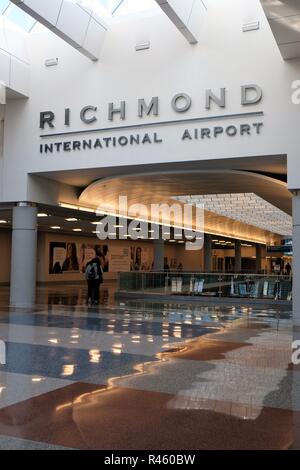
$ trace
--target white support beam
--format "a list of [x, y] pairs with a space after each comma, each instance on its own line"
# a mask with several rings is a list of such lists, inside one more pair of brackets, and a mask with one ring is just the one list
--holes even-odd
[[29, 96], [29, 84], [30, 70], [27, 49], [26, 33], [24, 33], [15, 25], [10, 21], [2, 16], [0, 16], [0, 83], [18, 96], [27, 97]]
[[203, 20], [205, 16], [207, 9], [205, 4], [205, 0], [155, 0], [157, 3], [177, 28], [190, 44], [197, 44]]
[[266, 0], [260, 0], [277, 43], [283, 58], [286, 59], [300, 58], [300, 0], [286, 0], [282, 1]]
[[84, 7], [79, 0], [76, 2], [69, 0], [10, 0], [16, 5], [50, 30], [80, 52], [92, 60], [95, 61], [99, 59], [100, 53], [104, 40], [107, 29], [106, 19], [102, 18], [92, 9]]

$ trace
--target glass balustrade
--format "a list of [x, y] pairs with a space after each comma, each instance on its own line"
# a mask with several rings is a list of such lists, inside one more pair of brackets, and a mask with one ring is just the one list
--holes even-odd
[[118, 288], [119, 292], [141, 292], [151, 294], [177, 295], [207, 297], [239, 298], [281, 300], [292, 300], [292, 277], [281, 275], [236, 274], [203, 273], [171, 272], [125, 272], [118, 275]]

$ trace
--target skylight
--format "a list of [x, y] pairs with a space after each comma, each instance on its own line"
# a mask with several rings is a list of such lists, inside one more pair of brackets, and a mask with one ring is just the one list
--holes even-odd
[[2, 15], [10, 3], [10, 1], [8, 0], [0, 0], [0, 14]]
[[111, 15], [121, 15], [133, 13], [140, 11], [144, 11], [158, 6], [154, 0], [77, 0], [77, 2], [81, 7], [90, 11], [94, 11], [94, 13], [99, 13], [104, 10]]
[[[98, 17], [101, 23], [101, 18], [127, 15], [155, 8], [157, 5], [154, 0], [68, 0], [78, 4], [82, 8], [93, 13], [94, 18]], [[9, 0], [0, 0], [0, 17], [6, 18], [16, 25], [19, 28], [24, 31], [29, 32], [36, 29], [37, 26], [41, 26], [37, 21]]]
[[124, 0], [69, 0], [75, 2], [84, 9], [90, 12], [99, 13], [101, 14], [101, 12], [105, 11], [106, 13], [113, 14], [123, 1]]
[[[155, 8], [157, 5], [154, 0], [68, 0], [77, 4], [86, 10], [101, 18], [105, 15], [116, 16], [126, 15]], [[32, 31], [37, 23], [37, 21], [9, 0], [0, 0], [0, 15], [8, 19], [21, 29], [28, 32]]]
[[126, 15], [148, 10], [155, 8], [159, 9], [158, 5], [157, 4], [154, 0], [123, 0], [119, 2], [119, 6], [112, 12], [115, 15]]
[[0, 13], [3, 17], [8, 19], [16, 25], [21, 29], [25, 31], [30, 32], [36, 23], [36, 20], [34, 19], [15, 5], [10, 2], [11, 1], [5, 0], [0, 0]]
[[114, 14], [115, 12], [124, 1], [125, 0], [97, 0], [95, 1], [101, 4], [101, 5], [109, 11], [109, 13]]

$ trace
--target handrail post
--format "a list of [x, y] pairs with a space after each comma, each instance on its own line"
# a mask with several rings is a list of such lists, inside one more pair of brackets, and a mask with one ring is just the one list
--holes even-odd
[[218, 295], [219, 293], [219, 298], [222, 297], [222, 290], [221, 285], [222, 277], [221, 274], [218, 278], [219, 284], [219, 288]]

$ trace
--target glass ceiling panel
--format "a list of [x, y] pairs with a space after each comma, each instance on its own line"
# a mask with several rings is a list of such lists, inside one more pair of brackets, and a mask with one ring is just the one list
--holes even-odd
[[8, 0], [0, 0], [0, 14], [2, 15], [3, 13], [10, 3], [10, 1]]
[[31, 31], [36, 22], [36, 20], [16, 6], [9, 1], [5, 0], [0, 0], [0, 14], [15, 24], [23, 30], [28, 32]]
[[155, 8], [159, 8], [157, 4], [154, 0], [124, 0], [119, 2], [119, 4], [112, 13], [116, 15], [125, 15], [148, 10]]
[[105, 8], [110, 12], [108, 13], [114, 14], [114, 13], [123, 2], [125, 0], [97, 0], [98, 4], [99, 3]]
[[[115, 15], [122, 15], [134, 13], [147, 10], [158, 6], [154, 0], [95, 0], [95, 2], [99, 4], [107, 10], [110, 14]], [[85, 1], [90, 1], [88, 0], [82, 0]]]
[[82, 8], [90, 12], [92, 12], [100, 14], [104, 11], [110, 15], [112, 15], [121, 4], [125, 0], [68, 0], [70, 1], [74, 1], [79, 4]]
[[[100, 18], [106, 13], [106, 14], [119, 16], [147, 10], [158, 6], [154, 0], [69, 0], [80, 5], [84, 9], [96, 15]], [[0, 0], [0, 16], [2, 15], [7, 18], [23, 30], [28, 32], [32, 31], [37, 23], [36, 20], [8, 0]]]

